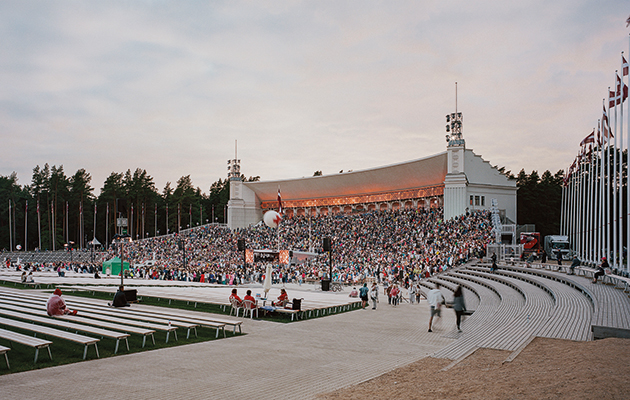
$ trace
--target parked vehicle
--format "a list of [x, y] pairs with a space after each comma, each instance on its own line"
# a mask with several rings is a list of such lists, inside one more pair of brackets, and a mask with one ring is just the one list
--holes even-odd
[[545, 237], [544, 246], [545, 250], [548, 255], [548, 257], [555, 260], [557, 256], [559, 250], [562, 254], [562, 258], [566, 260], [570, 258], [572, 253], [570, 247], [568, 236], [560, 235], [548, 235]]
[[539, 257], [542, 249], [541, 237], [539, 232], [533, 232], [525, 233], [525, 232], [520, 234], [520, 243], [523, 247], [523, 254], [527, 256], [532, 253], [536, 253]]

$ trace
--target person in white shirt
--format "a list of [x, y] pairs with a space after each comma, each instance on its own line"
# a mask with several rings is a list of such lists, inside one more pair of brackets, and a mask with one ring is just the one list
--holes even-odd
[[434, 315], [441, 316], [441, 306], [445, 301], [443, 295], [439, 289], [440, 285], [437, 282], [434, 289], [430, 290], [427, 296], [427, 300], [430, 306], [430, 314], [429, 327], [428, 332], [432, 332], [432, 324]]
[[410, 304], [414, 304], [415, 299], [416, 289], [415, 284], [411, 283], [408, 292]]

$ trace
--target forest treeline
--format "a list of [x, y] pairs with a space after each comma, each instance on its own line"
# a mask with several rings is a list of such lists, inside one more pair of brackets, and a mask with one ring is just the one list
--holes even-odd
[[[71, 176], [67, 176], [62, 165], [58, 166], [45, 164], [34, 168], [30, 184], [22, 186], [18, 184], [18, 177], [15, 172], [8, 176], [0, 176], [0, 249], [9, 250], [12, 241], [14, 251], [19, 244], [24, 249], [24, 237], [28, 234], [27, 249], [58, 250], [64, 248], [64, 244], [74, 241], [74, 248], [87, 247], [90, 240], [95, 237], [103, 244], [110, 243], [116, 229], [116, 216], [127, 218], [128, 226], [127, 231], [134, 239], [174, 232], [183, 229], [212, 222], [224, 223], [227, 204], [229, 197], [229, 180], [220, 179], [212, 184], [207, 194], [193, 185], [190, 175], [180, 177], [174, 188], [169, 181], [160, 192], [156, 187], [152, 177], [144, 169], [138, 168], [134, 171], [112, 172], [105, 180], [98, 195], [91, 184], [92, 178], [85, 169], [80, 169]], [[247, 181], [258, 181], [259, 177], [241, 177]], [[94, 214], [96, 213], [96, 233], [94, 227]]]
[[[190, 175], [180, 177], [174, 188], [169, 181], [161, 191], [157, 189], [152, 177], [144, 169], [138, 168], [134, 171], [112, 172], [105, 180], [98, 195], [91, 184], [92, 176], [83, 168], [68, 177], [62, 166], [46, 165], [34, 167], [30, 184], [20, 186], [16, 173], [0, 177], [0, 249], [9, 250], [12, 243], [14, 251], [17, 245], [24, 247], [24, 236], [28, 235], [27, 249], [61, 250], [67, 242], [73, 242], [75, 247], [87, 247], [89, 241], [95, 237], [103, 244], [110, 243], [116, 229], [116, 214], [128, 219], [128, 232], [134, 239], [154, 236], [212, 222], [224, 223], [229, 197], [229, 179], [220, 179], [212, 184], [207, 194], [193, 185]], [[522, 169], [516, 177], [503, 168], [499, 170], [517, 182], [517, 224], [535, 224], [537, 229], [542, 235], [559, 234], [561, 194], [563, 170], [553, 174], [546, 170], [540, 177], [536, 170], [528, 174]], [[259, 181], [259, 176], [246, 178], [242, 176], [245, 181]], [[96, 212], [96, 232], [93, 226]]]

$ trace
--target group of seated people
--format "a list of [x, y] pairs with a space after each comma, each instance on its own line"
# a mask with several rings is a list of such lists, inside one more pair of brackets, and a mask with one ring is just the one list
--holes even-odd
[[[255, 298], [251, 294], [251, 290], [247, 290], [244, 298], [242, 299], [238, 296], [236, 287], [231, 291], [231, 295], [229, 297], [230, 302], [234, 301], [238, 307], [243, 307], [246, 301], [251, 301], [251, 308], [257, 308], [257, 302]], [[272, 302], [272, 306], [281, 308], [285, 306], [289, 301], [288, 295], [283, 287], [282, 287], [280, 296], [278, 296], [277, 300]]]

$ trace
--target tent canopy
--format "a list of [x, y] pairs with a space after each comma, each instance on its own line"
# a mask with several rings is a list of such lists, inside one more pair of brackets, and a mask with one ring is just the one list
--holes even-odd
[[[103, 262], [102, 270], [103, 274], [107, 274], [107, 269], [109, 269], [111, 275], [119, 275], [121, 271], [121, 261], [119, 257], [115, 257], [107, 261]], [[125, 270], [129, 270], [129, 262], [125, 261], [124, 262], [124, 268]]]

